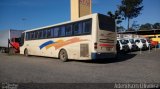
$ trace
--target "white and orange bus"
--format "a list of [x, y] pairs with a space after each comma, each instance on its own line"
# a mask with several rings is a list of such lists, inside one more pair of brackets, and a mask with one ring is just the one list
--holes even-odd
[[103, 58], [101, 59], [108, 58], [114, 58], [116, 55], [116, 37], [115, 24], [115, 20], [105, 15], [99, 14], [95, 13], [97, 14], [94, 14], [82, 17], [74, 21], [70, 21], [54, 25], [38, 28], [26, 31], [23, 34], [24, 41], [21, 47], [20, 48], [20, 54], [24, 54], [25, 56], [32, 55], [42, 56], [59, 58], [63, 61], [67, 61], [68, 59], [83, 60], [91, 60], [98, 59]]

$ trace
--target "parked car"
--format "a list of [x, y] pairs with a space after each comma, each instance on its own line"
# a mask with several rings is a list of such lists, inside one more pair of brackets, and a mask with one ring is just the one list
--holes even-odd
[[127, 40], [123, 39], [117, 39], [117, 51], [120, 52], [129, 52], [129, 46], [127, 44]]
[[138, 47], [139, 51], [141, 49], [142, 50], [146, 50], [147, 48], [146, 40], [142, 38], [134, 38], [134, 41]]
[[138, 47], [134, 41], [135, 40], [131, 38], [127, 39], [126, 37], [125, 41], [126, 40], [130, 50], [133, 51], [139, 50], [138, 49]]
[[151, 44], [149, 40], [150, 39], [145, 38], [141, 38], [144, 39], [146, 42], [147, 49], [151, 48], [149, 49], [153, 48], [151, 46]]

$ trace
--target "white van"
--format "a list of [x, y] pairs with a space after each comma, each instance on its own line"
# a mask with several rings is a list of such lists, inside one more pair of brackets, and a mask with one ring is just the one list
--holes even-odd
[[129, 47], [127, 43], [127, 40], [123, 39], [117, 39], [117, 51], [126, 52], [130, 51], [129, 50]]
[[138, 47], [139, 49], [146, 50], [147, 49], [146, 40], [142, 38], [135, 38], [134, 41]]
[[133, 51], [138, 50], [138, 46], [135, 44], [134, 39], [130, 38], [129, 39], [125, 38], [125, 40], [126, 40], [130, 50]]
[[145, 38], [142, 38], [146, 41], [146, 45], [148, 49], [151, 48], [151, 43], [149, 42], [150, 41]]

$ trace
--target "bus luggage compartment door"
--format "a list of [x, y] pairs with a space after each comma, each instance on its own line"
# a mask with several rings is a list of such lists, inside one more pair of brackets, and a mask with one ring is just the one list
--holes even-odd
[[80, 57], [89, 57], [89, 45], [87, 44], [80, 44]]

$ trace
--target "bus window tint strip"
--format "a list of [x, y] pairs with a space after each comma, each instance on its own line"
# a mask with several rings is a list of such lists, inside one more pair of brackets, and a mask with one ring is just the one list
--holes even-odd
[[50, 38], [51, 36], [51, 29], [48, 29], [47, 32], [47, 38]]
[[66, 28], [66, 36], [71, 36], [72, 34], [72, 25], [67, 25]]
[[61, 26], [59, 30], [59, 36], [61, 37], [65, 36], [65, 26]]
[[91, 32], [91, 28], [92, 26], [91, 21], [85, 21], [83, 26], [84, 28], [83, 29], [83, 33], [90, 33]]
[[55, 28], [54, 29], [54, 37], [58, 37], [59, 32], [59, 28], [57, 27]]
[[63, 37], [76, 36], [83, 35], [87, 35], [91, 34], [92, 26], [92, 19], [87, 19], [89, 20], [85, 20], [71, 23], [62, 25], [60, 26], [53, 27], [44, 29], [36, 30], [37, 31], [26, 32], [26, 40], [32, 40], [43, 39], [54, 38]]
[[83, 34], [82, 33], [83, 26], [82, 22], [77, 23], [73, 24], [74, 34], [75, 35]]

